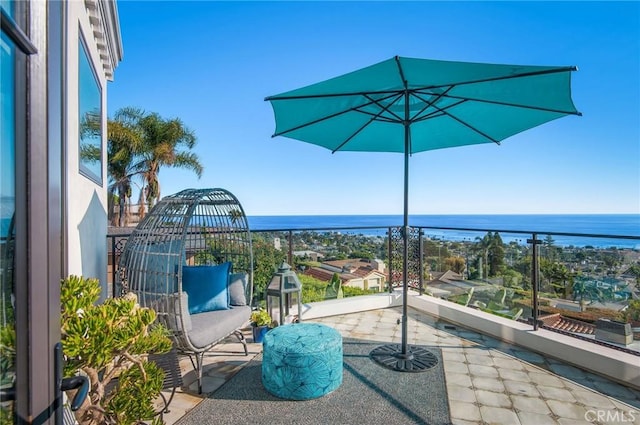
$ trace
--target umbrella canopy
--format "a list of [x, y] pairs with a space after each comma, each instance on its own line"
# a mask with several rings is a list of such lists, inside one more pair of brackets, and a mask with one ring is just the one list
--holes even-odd
[[416, 152], [485, 143], [496, 143], [525, 130], [567, 115], [580, 115], [571, 99], [570, 76], [575, 67], [529, 66], [444, 61], [397, 57], [318, 83], [265, 98], [273, 107], [276, 124], [274, 136], [283, 136], [325, 147], [333, 152], [342, 151], [396, 152], [404, 154], [404, 239], [402, 344], [382, 346], [372, 357], [385, 366], [401, 371], [420, 371], [433, 364], [433, 358], [420, 347], [407, 347], [408, 196], [408, 157]]
[[579, 115], [571, 99], [570, 77], [574, 67], [526, 66], [442, 61], [396, 57], [377, 64], [315, 84], [266, 98], [271, 104], [275, 113], [276, 129], [274, 136], [284, 136], [322, 146], [334, 152], [341, 150], [354, 151], [405, 152], [404, 123], [411, 126], [408, 153], [482, 143], [495, 143], [527, 129], [570, 114]]

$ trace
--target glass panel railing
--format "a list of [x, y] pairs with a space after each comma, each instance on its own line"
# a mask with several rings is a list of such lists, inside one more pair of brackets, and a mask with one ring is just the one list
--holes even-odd
[[640, 340], [633, 338], [640, 333], [640, 304], [638, 297], [640, 278], [640, 252], [636, 246], [628, 241], [612, 238], [603, 238], [557, 235], [542, 235], [543, 244], [540, 250], [540, 319], [546, 327], [582, 338], [603, 342], [634, 351], [640, 351]]
[[[640, 236], [612, 236], [493, 230], [421, 227], [410, 229], [407, 279], [410, 288], [422, 294], [440, 298], [499, 316], [529, 323], [536, 329], [541, 327], [600, 343], [609, 344], [628, 351], [640, 351]], [[264, 306], [265, 288], [283, 260], [290, 264], [302, 283], [302, 302], [307, 303], [395, 290], [403, 286], [403, 249], [402, 228], [384, 227], [310, 229], [269, 229], [252, 231], [254, 262], [254, 306]], [[117, 272], [117, 258], [126, 240], [126, 234], [111, 235], [108, 243], [110, 255], [110, 276]], [[533, 240], [538, 254], [534, 262]], [[536, 272], [538, 287], [534, 285]]]
[[441, 230], [434, 234], [425, 229], [424, 252], [424, 259], [429, 276], [424, 293], [454, 302], [458, 304], [515, 320], [527, 320], [532, 316], [532, 287], [530, 278], [531, 258], [526, 240], [526, 235], [514, 233], [460, 231], [456, 230]]

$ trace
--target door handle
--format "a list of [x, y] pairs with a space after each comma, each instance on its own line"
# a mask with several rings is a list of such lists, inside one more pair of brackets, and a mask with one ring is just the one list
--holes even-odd
[[14, 401], [16, 397], [15, 384], [14, 386], [2, 389], [0, 389], [0, 402], [9, 401]]
[[85, 376], [73, 376], [75, 377], [66, 378], [62, 379], [61, 385], [60, 387], [61, 391], [65, 391], [79, 388], [71, 403], [70, 407], [72, 411], [76, 411], [80, 408], [84, 401], [88, 393], [89, 389], [89, 379]]
[[70, 406], [71, 410], [75, 411], [79, 409], [88, 395], [90, 384], [87, 376], [75, 376], [67, 378], [63, 378], [63, 360], [62, 345], [59, 341], [54, 347], [54, 354], [55, 362], [54, 366], [55, 374], [55, 423], [59, 425], [63, 424], [62, 392], [74, 389], [79, 389], [73, 399]]

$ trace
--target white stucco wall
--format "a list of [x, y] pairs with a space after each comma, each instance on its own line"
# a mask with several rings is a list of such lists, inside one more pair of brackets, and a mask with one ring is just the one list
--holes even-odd
[[[67, 269], [69, 274], [98, 278], [103, 286], [103, 295], [106, 295], [107, 273], [107, 248], [106, 244], [107, 222], [107, 207], [106, 132], [107, 124], [106, 117], [107, 83], [90, 19], [84, 2], [74, 1], [67, 3], [68, 19], [66, 77], [67, 84], [66, 109], [66, 165], [64, 170], [66, 181], [66, 203]], [[79, 94], [78, 81], [79, 41], [81, 31], [88, 48], [89, 59], [97, 75], [101, 92], [102, 110], [102, 150], [103, 154], [102, 173], [102, 183], [98, 184], [80, 173], [79, 168]]]

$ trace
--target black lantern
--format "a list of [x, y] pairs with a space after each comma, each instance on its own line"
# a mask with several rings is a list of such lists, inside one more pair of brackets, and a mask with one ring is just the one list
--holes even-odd
[[301, 321], [302, 303], [301, 305], [302, 285], [296, 274], [286, 262], [283, 262], [276, 273], [273, 276], [266, 290], [267, 310], [273, 320], [279, 324], [291, 323], [296, 315], [298, 321]]

